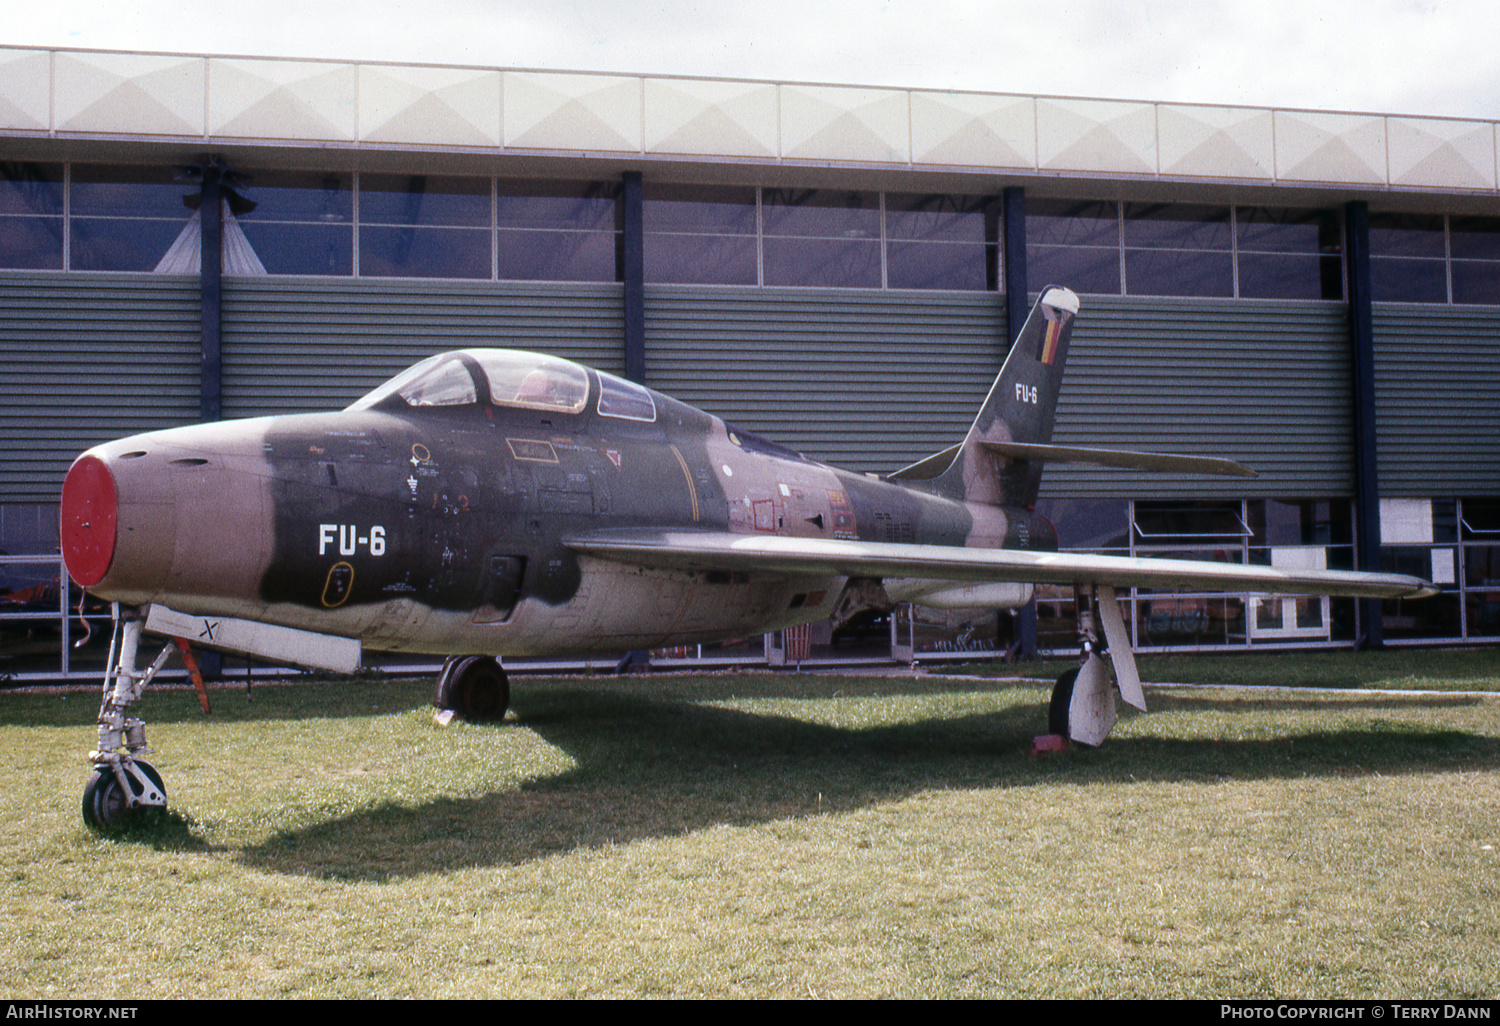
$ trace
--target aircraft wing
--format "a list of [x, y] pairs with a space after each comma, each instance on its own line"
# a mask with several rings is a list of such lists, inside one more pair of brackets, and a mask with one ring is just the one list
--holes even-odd
[[663, 569], [779, 572], [802, 575], [923, 578], [964, 583], [1003, 582], [1100, 585], [1115, 588], [1130, 587], [1279, 594], [1310, 594], [1366, 598], [1422, 598], [1438, 593], [1436, 588], [1420, 578], [1392, 574], [1293, 568], [1170, 559], [1154, 559], [1069, 553], [830, 540], [685, 530], [621, 529], [576, 535], [563, 540], [575, 552], [619, 563]]

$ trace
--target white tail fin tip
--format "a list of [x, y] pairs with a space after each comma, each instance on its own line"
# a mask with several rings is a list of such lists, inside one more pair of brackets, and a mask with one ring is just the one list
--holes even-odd
[[1066, 310], [1076, 315], [1080, 307], [1079, 297], [1069, 289], [1059, 287], [1055, 287], [1046, 291], [1039, 302], [1053, 308]]

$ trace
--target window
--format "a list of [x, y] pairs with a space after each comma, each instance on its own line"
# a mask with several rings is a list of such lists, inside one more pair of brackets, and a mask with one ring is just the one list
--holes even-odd
[[479, 364], [487, 380], [491, 400], [494, 404], [556, 412], [577, 413], [582, 410], [588, 397], [589, 383], [587, 372], [576, 364], [539, 354], [505, 350], [470, 350], [465, 353]]
[[600, 372], [596, 372], [600, 385], [600, 390], [597, 411], [601, 416], [650, 423], [656, 421], [656, 410], [651, 393], [641, 385]]
[[1196, 205], [1129, 203], [1122, 209], [1112, 202], [1040, 200], [1028, 203], [1027, 230], [1028, 277], [1035, 287], [1055, 282], [1085, 293], [1225, 298], [1340, 299], [1343, 293], [1341, 221], [1333, 211]]
[[44, 165], [0, 161], [0, 268], [60, 270], [63, 266], [64, 182], [62, 165]]
[[1136, 295], [1227, 297], [1234, 296], [1231, 221], [1230, 208], [1175, 204], [1131, 204], [1125, 206], [1123, 223], [1126, 292]]
[[492, 274], [491, 243], [491, 186], [488, 178], [450, 178], [421, 175], [363, 175], [359, 183], [359, 243], [361, 276], [379, 276], [489, 279]]
[[[1352, 565], [1353, 506], [1348, 499], [1236, 500], [1066, 500], [1045, 500], [1038, 511], [1058, 525], [1059, 549], [1160, 558], [1183, 558], [1230, 564], [1311, 568], [1348, 568]], [[1261, 642], [1344, 642], [1355, 637], [1353, 600], [1283, 596], [1265, 597], [1250, 592], [1218, 591], [1188, 586], [1120, 590], [1126, 621], [1138, 649], [1186, 646], [1245, 647]], [[1046, 646], [1062, 652], [1076, 644], [1076, 604], [1072, 589], [1037, 586], [1038, 631]]]
[[620, 188], [611, 182], [582, 183], [500, 180], [496, 206], [498, 278], [502, 279], [557, 281], [616, 281], [618, 231], [616, 198]]
[[473, 378], [466, 364], [455, 354], [440, 354], [428, 358], [409, 368], [375, 389], [348, 407], [349, 412], [373, 408], [396, 393], [411, 406], [444, 406], [472, 404], [478, 400]]
[[175, 181], [171, 168], [76, 165], [72, 168], [70, 239], [70, 267], [77, 271], [154, 271], [183, 230], [192, 213], [185, 200], [197, 198], [198, 188], [190, 183]]
[[854, 191], [799, 189], [766, 189], [763, 194], [763, 234], [764, 284], [769, 286], [790, 285], [873, 288], [882, 287], [880, 194]]
[[994, 290], [998, 279], [999, 201], [993, 197], [934, 194], [882, 194], [872, 192], [804, 189], [758, 190], [752, 187], [649, 185], [645, 189], [646, 277], [651, 282], [909, 289]]
[[1236, 208], [1236, 244], [1238, 267], [1238, 295], [1244, 298], [1338, 299], [1343, 298], [1342, 242], [1339, 218], [1331, 211], [1254, 207]]
[[665, 186], [646, 185], [644, 192], [645, 272], [647, 281], [669, 283], [756, 285], [758, 281], [757, 237], [758, 231], [757, 190], [753, 187]]
[[1500, 304], [1500, 217], [1452, 217], [1449, 222], [1451, 259], [1452, 301], [1461, 304]]
[[1243, 516], [1242, 504], [1238, 501], [1137, 501], [1134, 505], [1135, 551], [1168, 548], [1206, 548], [1221, 552], [1231, 548], [1237, 552], [1233, 562], [1240, 561], [1238, 552], [1243, 542], [1251, 536], [1251, 531]]
[[1500, 218], [1491, 217], [1387, 213], [1369, 215], [1371, 277], [1373, 298], [1378, 301], [1468, 304], [1500, 304]]
[[1370, 214], [1369, 227], [1372, 298], [1378, 301], [1445, 303], [1448, 298], [1444, 217], [1438, 215]]
[[994, 287], [1000, 275], [997, 265], [999, 225], [999, 203], [994, 198], [936, 194], [915, 195], [887, 194], [886, 203], [887, 284], [889, 288], [969, 290], [980, 291]]
[[416, 377], [403, 387], [396, 389], [408, 404], [416, 407], [467, 405], [478, 401], [473, 378], [467, 366], [460, 359], [455, 358], [442, 362]]
[[471, 405], [479, 400], [476, 380], [486, 387], [493, 404], [552, 412], [575, 413], [582, 411], [589, 393], [589, 375], [581, 366], [541, 354], [509, 350], [476, 349], [433, 356], [396, 376], [347, 408], [351, 411], [374, 408], [395, 394], [412, 407]]
[[268, 274], [349, 276], [353, 273], [354, 202], [353, 178], [351, 174], [328, 172], [280, 172], [248, 171], [249, 184], [240, 190], [256, 207], [237, 216], [242, 232]]
[[1251, 530], [1251, 561], [1266, 564], [1270, 562], [1268, 555], [1257, 556], [1257, 550], [1291, 546], [1318, 546], [1339, 548], [1339, 554], [1327, 564], [1333, 567], [1352, 567], [1352, 504], [1347, 500], [1269, 500], [1248, 500], [1246, 504], [1246, 521]]
[[1062, 285], [1080, 293], [1117, 294], [1121, 292], [1121, 268], [1119, 212], [1117, 205], [1111, 202], [1054, 200], [1028, 200], [1026, 221], [1027, 277], [1038, 289], [1050, 283]]
[[1078, 550], [1101, 553], [1128, 553], [1130, 541], [1130, 509], [1127, 500], [1050, 499], [1041, 501], [1037, 511], [1056, 527], [1059, 549], [1065, 551]]

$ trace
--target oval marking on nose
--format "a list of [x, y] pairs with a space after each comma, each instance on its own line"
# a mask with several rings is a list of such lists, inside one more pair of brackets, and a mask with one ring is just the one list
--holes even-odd
[[60, 504], [60, 540], [66, 566], [71, 577], [84, 587], [92, 587], [105, 579], [115, 554], [118, 500], [115, 482], [106, 464], [99, 457], [85, 456], [75, 462], [65, 477]]
[[346, 602], [351, 592], [354, 575], [354, 568], [350, 563], [342, 561], [330, 568], [326, 578], [321, 600], [326, 608], [336, 608]]

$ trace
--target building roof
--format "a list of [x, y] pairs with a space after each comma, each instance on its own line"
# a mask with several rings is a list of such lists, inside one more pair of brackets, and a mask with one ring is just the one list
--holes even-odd
[[239, 159], [372, 167], [426, 163], [433, 171], [511, 168], [520, 173], [674, 165], [691, 179], [730, 179], [752, 167], [756, 181], [774, 180], [767, 168], [796, 169], [799, 181], [820, 171], [873, 175], [884, 183], [949, 174], [960, 184], [977, 176], [1057, 191], [1061, 182], [1104, 180], [1181, 186], [1230, 184], [1254, 194], [1390, 194], [1393, 205], [1410, 206], [1421, 196], [1500, 210], [1496, 121], [1339, 112], [760, 81], [252, 57], [0, 47], [0, 131], [8, 151], [28, 159], [148, 159], [166, 150], [236, 152]]

